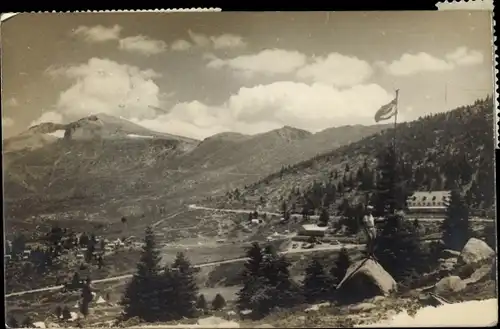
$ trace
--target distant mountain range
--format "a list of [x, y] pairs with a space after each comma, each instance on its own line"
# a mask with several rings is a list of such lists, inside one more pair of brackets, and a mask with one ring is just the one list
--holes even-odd
[[361, 139], [385, 129], [391, 125], [363, 126], [359, 125], [330, 128], [315, 134], [288, 126], [257, 135], [246, 135], [230, 132], [217, 134], [201, 141], [185, 137], [155, 132], [124, 119], [98, 113], [67, 124], [44, 123], [30, 128], [21, 134], [4, 140], [4, 195], [7, 207], [7, 215], [22, 218], [29, 215], [56, 210], [58, 204], [68, 209], [85, 205], [88, 211], [102, 211], [107, 209], [107, 204], [112, 203], [117, 206], [132, 202], [142, 202], [146, 199], [152, 202], [161, 198], [191, 198], [196, 196], [209, 195], [254, 182], [284, 166], [288, 166]]

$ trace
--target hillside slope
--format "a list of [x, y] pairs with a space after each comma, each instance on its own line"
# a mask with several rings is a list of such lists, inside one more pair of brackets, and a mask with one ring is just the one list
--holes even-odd
[[[476, 209], [491, 210], [494, 203], [494, 186], [493, 163], [494, 159], [493, 104], [491, 97], [471, 105], [459, 108], [449, 112], [426, 116], [416, 121], [399, 124], [397, 128], [397, 146], [400, 163], [404, 165], [404, 177], [410, 189], [448, 189], [456, 185], [463, 190], [470, 205]], [[319, 207], [324, 196], [334, 190], [336, 205], [346, 198], [353, 203], [362, 200], [370, 190], [363, 188], [360, 179], [364, 175], [368, 174], [375, 178], [376, 155], [390, 145], [394, 134], [393, 128], [365, 138], [360, 141], [340, 148], [274, 173], [245, 189], [212, 199], [210, 203], [225, 207], [240, 207], [244, 202], [247, 206], [258, 199], [265, 208], [277, 210], [283, 201], [287, 201], [291, 207], [298, 209], [308, 199], [315, 199], [312, 203]]]

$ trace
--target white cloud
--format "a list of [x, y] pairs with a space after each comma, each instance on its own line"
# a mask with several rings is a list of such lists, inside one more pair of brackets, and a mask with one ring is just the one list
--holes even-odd
[[181, 39], [173, 42], [171, 46], [171, 49], [175, 51], [184, 51], [189, 50], [192, 46], [192, 44], [188, 41]]
[[238, 73], [250, 76], [255, 73], [272, 74], [281, 74], [293, 72], [306, 64], [306, 56], [300, 52], [294, 51], [290, 51], [279, 49], [267, 49], [256, 54], [239, 56], [231, 59], [221, 59], [214, 57], [208, 62], [207, 67], [216, 69], [224, 67], [228, 67], [234, 70]]
[[453, 62], [459, 65], [472, 65], [481, 64], [484, 59], [482, 53], [478, 51], [474, 50], [469, 50], [465, 47], [458, 47], [455, 51], [450, 53], [446, 56], [448, 60]]
[[382, 105], [391, 100], [393, 96], [377, 85], [361, 85], [346, 89], [338, 89], [330, 85], [317, 83], [312, 85], [286, 81], [264, 85], [260, 85], [249, 88], [242, 88], [222, 104], [215, 106], [206, 105], [197, 101], [178, 104], [174, 106], [169, 114], [159, 116], [153, 119], [146, 120], [132, 119], [137, 123], [152, 129], [202, 139], [217, 133], [228, 131], [234, 131], [249, 134], [264, 132], [287, 125], [314, 131], [318, 131], [328, 127], [355, 123], [372, 124], [375, 111]]
[[5, 105], [9, 107], [15, 107], [19, 106], [19, 102], [18, 101], [15, 97], [13, 97], [9, 98], [6, 102]]
[[76, 29], [72, 31], [72, 35], [77, 36], [83, 37], [87, 42], [105, 42], [107, 41], [118, 40], [122, 29], [122, 27], [118, 25], [114, 25], [113, 27], [108, 27], [101, 25], [97, 25], [92, 27], [84, 26], [80, 26]]
[[143, 119], [156, 117], [156, 111], [149, 106], [161, 108], [160, 100], [161, 96], [158, 85], [152, 80], [160, 75], [152, 70], [143, 70], [137, 67], [112, 61], [108, 59], [92, 58], [86, 63], [75, 66], [56, 68], [50, 68], [47, 73], [57, 77], [63, 76], [75, 81], [71, 86], [60, 94], [57, 104], [57, 112], [66, 118], [77, 119], [95, 113], [104, 113], [115, 116], [134, 117]]
[[369, 63], [354, 57], [345, 56], [338, 53], [332, 53], [327, 56], [315, 59], [314, 63], [305, 66], [298, 70], [297, 75], [300, 78], [309, 79], [316, 82], [321, 82], [341, 87], [344, 86], [352, 86], [364, 82], [372, 75], [373, 71]]
[[400, 59], [396, 60], [389, 64], [382, 62], [378, 62], [389, 74], [397, 76], [403, 76], [412, 75], [420, 72], [431, 71], [443, 71], [452, 70], [454, 67], [454, 65], [442, 59], [437, 58], [424, 52], [421, 52], [417, 54], [404, 54]]
[[[225, 34], [217, 36], [208, 36], [204, 34], [194, 32], [188, 29], [188, 34], [190, 38], [194, 44], [199, 47], [204, 48], [210, 47], [218, 50], [225, 49], [231, 49], [242, 48], [246, 47], [246, 43], [241, 36], [236, 35], [232, 34]], [[180, 50], [186, 50], [190, 48], [184, 47], [187, 45], [185, 40], [178, 40], [175, 42], [182, 42], [182, 46], [179, 46]]]
[[43, 123], [47, 122], [58, 123], [63, 123], [63, 116], [59, 113], [55, 111], [48, 111], [50, 112], [45, 112], [37, 119], [32, 121], [29, 125], [29, 127], [30, 127]]
[[127, 37], [119, 40], [119, 48], [126, 51], [139, 53], [147, 56], [154, 55], [164, 52], [167, 48], [167, 44], [161, 40], [155, 40], [143, 35], [139, 35], [137, 36]]
[[459, 47], [454, 51], [446, 54], [445, 58], [438, 58], [427, 53], [423, 52], [415, 54], [403, 54], [401, 58], [390, 63], [382, 62], [376, 63], [380, 66], [389, 74], [397, 76], [406, 76], [415, 74], [421, 72], [431, 72], [448, 71], [460, 66], [476, 65], [483, 62], [483, 56], [479, 51], [473, 50], [469, 50], [465, 47]]
[[244, 42], [242, 37], [240, 36], [229, 34], [224, 34], [219, 36], [211, 37], [211, 40], [215, 49], [222, 49], [241, 48], [246, 47], [246, 42]]
[[3, 117], [2, 120], [2, 127], [5, 128], [10, 127], [14, 125], [14, 120], [9, 117]]
[[[334, 126], [357, 123], [364, 124], [372, 124], [375, 111], [382, 105], [390, 101], [393, 96], [376, 84], [360, 85], [340, 89], [332, 84], [320, 83], [309, 84], [287, 81], [275, 82], [270, 84], [241, 88], [224, 102], [212, 106], [198, 101], [183, 102], [169, 107], [161, 103], [162, 95], [168, 95], [168, 89], [161, 93], [153, 78], [159, 76], [153, 71], [119, 63], [106, 59], [92, 58], [89, 62], [74, 67], [51, 68], [48, 73], [58, 77], [63, 76], [73, 80], [73, 84], [60, 95], [55, 114], [50, 112], [44, 113], [45, 119], [52, 114], [54, 120], [47, 121], [75, 120], [93, 113], [103, 112], [118, 117], [122, 117], [154, 130], [187, 136], [201, 139], [221, 132], [232, 131], [250, 134], [262, 132], [288, 125], [315, 131]], [[280, 67], [277, 72], [288, 72], [290, 68]], [[151, 106], [161, 108], [168, 112], [155, 111]]]

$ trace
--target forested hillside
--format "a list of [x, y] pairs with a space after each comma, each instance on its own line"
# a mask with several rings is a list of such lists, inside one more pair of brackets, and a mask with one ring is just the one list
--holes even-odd
[[[407, 190], [437, 190], [457, 188], [461, 190], [471, 208], [483, 212], [491, 212], [494, 205], [494, 160], [493, 101], [491, 96], [471, 104], [448, 112], [429, 115], [412, 122], [398, 124], [396, 131], [396, 146], [398, 165]], [[339, 204], [347, 202], [351, 204], [363, 202], [369, 198], [377, 180], [378, 174], [375, 169], [378, 155], [391, 146], [395, 133], [394, 129], [388, 129], [359, 141], [318, 156], [290, 167], [284, 168], [252, 185], [211, 200], [224, 207], [253, 206], [261, 205], [265, 208], [280, 209], [284, 202], [290, 210], [299, 212], [317, 210], [326, 205], [337, 208]]]

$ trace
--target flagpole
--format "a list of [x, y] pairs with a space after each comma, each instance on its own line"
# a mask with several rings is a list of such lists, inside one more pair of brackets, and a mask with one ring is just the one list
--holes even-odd
[[394, 153], [396, 153], [396, 137], [397, 119], [399, 108], [398, 110], [399, 94], [399, 89], [397, 89], [395, 90], [396, 94], [396, 109], [394, 118], [394, 132], [393, 141]]

